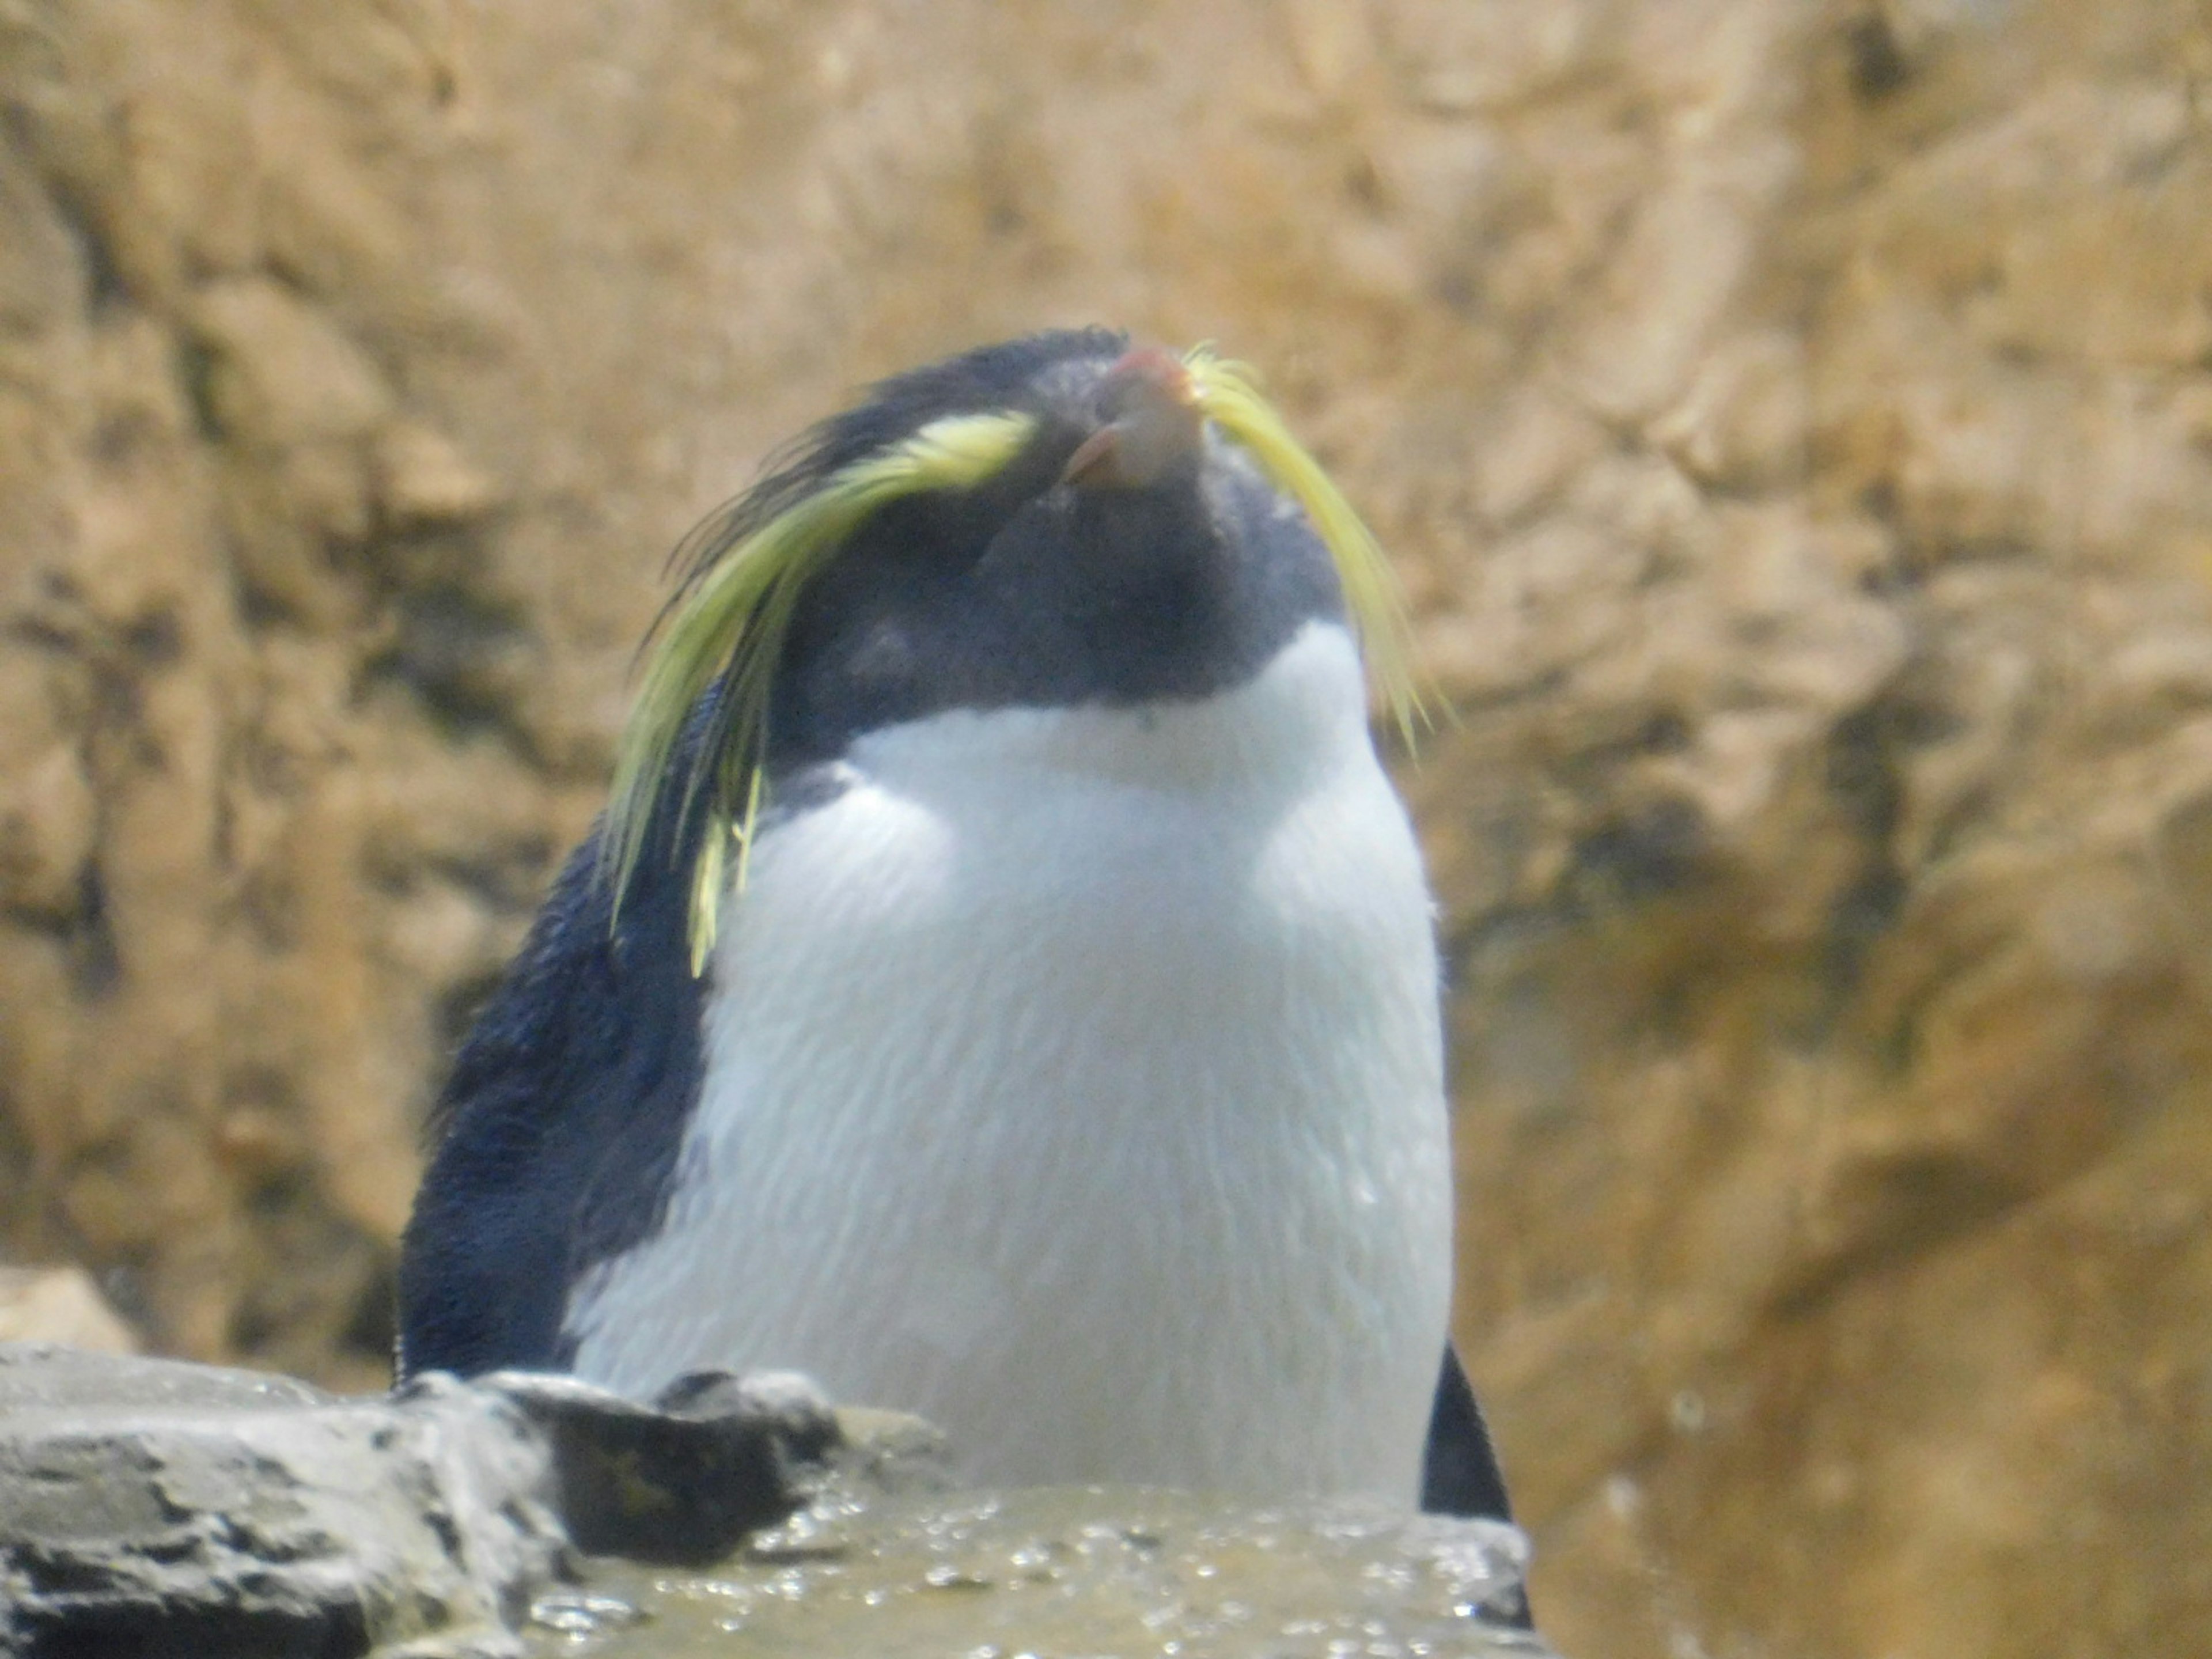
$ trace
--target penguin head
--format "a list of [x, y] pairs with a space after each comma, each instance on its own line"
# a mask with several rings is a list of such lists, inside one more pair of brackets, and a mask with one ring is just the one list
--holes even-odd
[[1404, 611], [1383, 556], [1356, 514], [1258, 392], [1250, 372], [1201, 348], [1177, 356], [1103, 329], [1049, 332], [980, 349], [893, 378], [786, 449], [755, 488], [708, 517], [677, 551], [681, 579], [646, 647], [643, 682], [620, 749], [601, 855], [617, 902], [635, 882], [689, 877], [695, 970], [711, 948], [720, 895], [780, 776], [836, 756], [864, 732], [955, 709], [1139, 706], [1205, 698], [1251, 679], [1310, 621], [1341, 620], [1358, 635], [1389, 710], [1408, 731], [1421, 706], [1406, 664]]

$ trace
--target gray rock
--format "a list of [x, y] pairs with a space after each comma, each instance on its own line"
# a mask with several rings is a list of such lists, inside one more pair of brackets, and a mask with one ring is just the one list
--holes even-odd
[[857, 1498], [944, 1493], [956, 1486], [947, 1437], [935, 1425], [911, 1414], [880, 1408], [847, 1407], [836, 1410], [840, 1439], [829, 1458], [830, 1486], [842, 1486]]
[[520, 1410], [497, 1395], [438, 1379], [399, 1401], [340, 1399], [285, 1379], [165, 1361], [89, 1354], [40, 1345], [0, 1347], [0, 1651], [32, 1659], [155, 1659], [171, 1655], [349, 1659], [377, 1645], [439, 1638], [441, 1652], [487, 1654], [514, 1651], [511, 1629], [532, 1594], [567, 1571], [570, 1547], [550, 1503], [555, 1478], [546, 1443]]
[[708, 1563], [817, 1493], [932, 1490], [944, 1484], [943, 1441], [930, 1426], [890, 1413], [836, 1413], [811, 1382], [792, 1375], [704, 1373], [681, 1380], [649, 1407], [562, 1376], [506, 1372], [471, 1383], [431, 1373], [386, 1397], [343, 1399], [284, 1377], [27, 1344], [0, 1344], [0, 1654], [43, 1659], [205, 1655], [344, 1659], [375, 1650], [394, 1659], [516, 1652], [514, 1629], [532, 1605], [574, 1580], [578, 1551], [664, 1562]]
[[566, 1376], [509, 1370], [482, 1378], [476, 1386], [511, 1401], [545, 1435], [553, 1450], [558, 1508], [578, 1548], [659, 1562], [702, 1564], [724, 1557], [749, 1533], [786, 1517], [798, 1507], [840, 1437], [839, 1420], [813, 1382], [794, 1374], [702, 1372], [680, 1378], [647, 1407]]

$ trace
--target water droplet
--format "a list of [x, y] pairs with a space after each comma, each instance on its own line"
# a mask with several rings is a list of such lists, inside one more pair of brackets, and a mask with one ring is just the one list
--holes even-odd
[[616, 1597], [575, 1593], [555, 1593], [536, 1598], [530, 1608], [532, 1623], [560, 1634], [579, 1638], [647, 1622], [649, 1616], [633, 1604]]
[[992, 1589], [993, 1583], [989, 1578], [977, 1575], [951, 1563], [939, 1563], [927, 1569], [923, 1581], [930, 1589], [976, 1590]]

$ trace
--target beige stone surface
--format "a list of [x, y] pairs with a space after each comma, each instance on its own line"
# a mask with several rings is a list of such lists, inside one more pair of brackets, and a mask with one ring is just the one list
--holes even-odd
[[421, 1111], [456, 1032], [592, 811], [665, 549], [773, 445], [872, 374], [1030, 325], [1104, 319], [1252, 358], [1403, 562], [1428, 665], [1461, 711], [1407, 772], [1437, 874], [1453, 973], [1462, 1188], [1461, 1326], [1540, 1551], [1536, 1588], [1553, 1641], [1576, 1655], [2012, 1656], [2203, 1651], [2212, 1606], [2212, 15], [2179, 0], [1128, 0], [1091, 5], [867, 0], [0, 1], [0, 1255], [88, 1265], [151, 1346], [374, 1380]]
[[131, 1355], [138, 1350], [136, 1334], [109, 1308], [89, 1273], [80, 1266], [43, 1268], [0, 1267], [0, 1342], [52, 1343], [99, 1352]]

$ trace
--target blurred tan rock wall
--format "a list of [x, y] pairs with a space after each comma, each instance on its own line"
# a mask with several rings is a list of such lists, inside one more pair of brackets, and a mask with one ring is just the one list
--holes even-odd
[[1461, 1323], [1539, 1547], [1547, 1626], [1576, 1655], [2027, 1656], [2212, 1652], [2212, 14], [2180, 0], [1186, 0], [1185, 4], [788, 0], [0, 0], [0, 1256], [89, 1265], [145, 1343], [370, 1387], [381, 1378], [393, 1240], [416, 1175], [415, 1127], [456, 1035], [592, 810], [665, 549], [774, 444], [874, 374], [1031, 325], [1104, 319], [1255, 359], [1404, 562], [1429, 663], [1462, 712], [1404, 775], [1429, 840], [1454, 977], [1463, 1197]]

